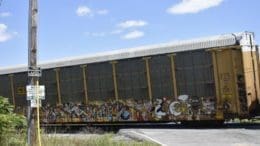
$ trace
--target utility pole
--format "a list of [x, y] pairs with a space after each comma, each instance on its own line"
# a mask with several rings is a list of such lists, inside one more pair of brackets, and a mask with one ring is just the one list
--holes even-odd
[[[38, 13], [38, 4], [37, 0], [29, 0], [29, 12], [28, 31], [28, 81], [30, 86], [36, 86], [36, 85], [38, 82], [40, 75], [40, 70], [37, 66], [37, 27], [38, 19], [37, 21]], [[31, 105], [32, 100], [27, 97], [28, 103], [28, 111], [27, 115], [28, 125], [27, 137], [28, 143], [29, 146], [35, 146], [36, 144], [36, 137], [35, 112], [36, 112], [34, 107], [33, 109]]]

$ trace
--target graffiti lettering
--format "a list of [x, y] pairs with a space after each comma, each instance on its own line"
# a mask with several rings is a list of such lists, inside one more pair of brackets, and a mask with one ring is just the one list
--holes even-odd
[[207, 115], [214, 114], [215, 110], [215, 101], [213, 97], [203, 97], [194, 99], [187, 96], [182, 96], [177, 100], [170, 100], [174, 98], [162, 98], [154, 99], [154, 101], [141, 100], [131, 99], [115, 101], [116, 100], [102, 101], [93, 101], [88, 104], [68, 102], [58, 106], [55, 106], [47, 104], [42, 106], [41, 111], [41, 121], [45, 123], [66, 122], [108, 122], [141, 121], [169, 120], [173, 120], [179, 117], [184, 117], [196, 115]]
[[26, 93], [26, 88], [24, 87], [17, 87], [17, 94], [20, 95], [25, 95]]

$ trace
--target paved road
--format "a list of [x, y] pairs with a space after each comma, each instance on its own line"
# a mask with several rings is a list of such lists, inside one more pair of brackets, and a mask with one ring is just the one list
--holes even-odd
[[142, 139], [144, 139], [156, 142], [164, 146], [260, 146], [260, 129], [244, 129], [240, 128], [242, 129], [123, 129], [118, 132], [121, 134], [127, 135], [133, 138]]

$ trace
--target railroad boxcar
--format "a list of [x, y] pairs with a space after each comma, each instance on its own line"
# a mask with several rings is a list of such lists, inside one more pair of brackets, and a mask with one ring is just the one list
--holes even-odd
[[[192, 121], [222, 121], [227, 119], [240, 118], [250, 118], [255, 112], [260, 100], [259, 75], [259, 52], [254, 39], [254, 34], [250, 32], [244, 32], [240, 33], [227, 34], [198, 39], [127, 49], [117, 50], [99, 54], [74, 58], [69, 58], [40, 64], [42, 71], [42, 76], [39, 83], [46, 86], [46, 99], [42, 101], [41, 116], [42, 123], [110, 123], [151, 122]], [[26, 85], [28, 84], [27, 71], [27, 66], [19, 66], [17, 67], [0, 69], [0, 95], [9, 98], [11, 103], [15, 105], [16, 112], [25, 114], [27, 102], [26, 97]]]

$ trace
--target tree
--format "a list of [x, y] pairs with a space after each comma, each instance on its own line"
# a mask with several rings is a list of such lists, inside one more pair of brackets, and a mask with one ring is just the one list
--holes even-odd
[[3, 145], [23, 145], [25, 141], [26, 120], [26, 118], [22, 115], [18, 115], [14, 113], [14, 106], [9, 103], [8, 99], [1, 96], [0, 97], [0, 144]]

